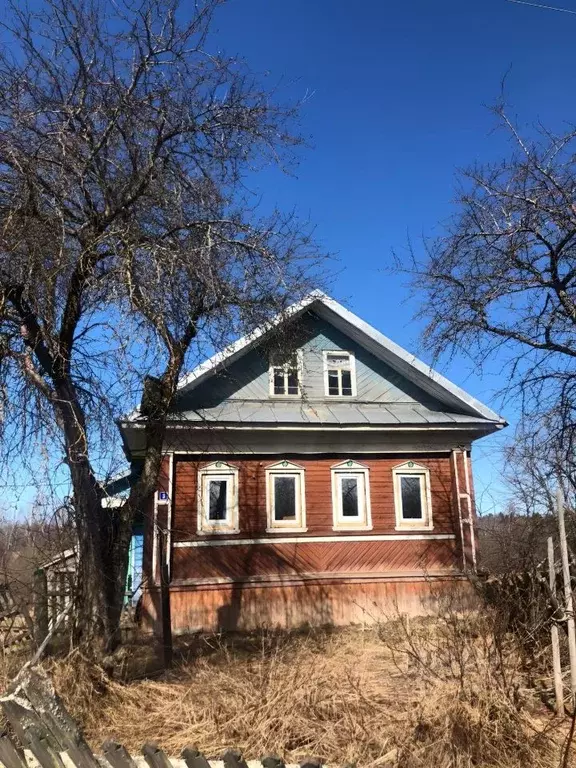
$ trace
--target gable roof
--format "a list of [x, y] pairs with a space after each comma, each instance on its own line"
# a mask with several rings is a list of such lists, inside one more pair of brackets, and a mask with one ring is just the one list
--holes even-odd
[[[433, 397], [453, 408], [477, 419], [490, 421], [502, 426], [506, 424], [505, 420], [492, 410], [390, 339], [321, 291], [314, 291], [301, 301], [292, 305], [269, 322], [243, 337], [208, 359], [182, 378], [178, 388], [181, 394], [189, 392], [247, 353], [276, 328], [310, 310], [350, 337], [368, 351]], [[131, 414], [131, 420], [137, 418], [137, 414]]]

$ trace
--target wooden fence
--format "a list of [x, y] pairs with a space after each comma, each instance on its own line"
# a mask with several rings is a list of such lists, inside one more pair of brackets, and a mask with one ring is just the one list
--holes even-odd
[[[14, 682], [9, 693], [0, 699], [2, 709], [10, 729], [0, 735], [0, 763], [6, 768], [30, 768], [35, 765], [45, 768], [139, 768], [143, 765], [147, 768], [235, 768], [251, 768], [256, 765], [266, 768], [285, 768], [284, 762], [276, 756], [266, 756], [260, 761], [245, 761], [241, 753], [232, 749], [226, 751], [220, 760], [209, 760], [194, 747], [187, 747], [182, 750], [180, 758], [170, 759], [156, 744], [148, 743], [142, 747], [142, 756], [131, 756], [123, 746], [113, 741], [106, 741], [102, 746], [103, 757], [96, 757], [83, 737], [80, 729], [63, 705], [45, 674], [33, 669], [27, 669]], [[300, 768], [321, 768], [321, 761], [311, 758], [300, 762]]]

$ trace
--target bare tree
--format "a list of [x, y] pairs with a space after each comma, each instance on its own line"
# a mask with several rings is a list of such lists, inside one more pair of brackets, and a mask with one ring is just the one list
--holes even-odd
[[[576, 128], [558, 136], [540, 128], [533, 140], [525, 140], [501, 107], [495, 112], [511, 140], [510, 158], [490, 165], [476, 165], [461, 174], [457, 198], [457, 211], [441, 237], [427, 243], [426, 259], [415, 267], [415, 288], [422, 293], [422, 316], [428, 321], [423, 340], [436, 356], [446, 352], [469, 354], [479, 367], [495, 352], [503, 363], [502, 390], [518, 397], [524, 418], [519, 436], [521, 445], [532, 452], [538, 443], [542, 460], [540, 471], [549, 481], [561, 471], [576, 490], [575, 417], [576, 359]], [[522, 451], [517, 443], [514, 457], [519, 460]]]
[[[102, 650], [116, 643], [132, 519], [156, 489], [166, 422], [182, 369], [198, 356], [202, 345], [214, 345], [265, 320], [307, 291], [320, 256], [307, 231], [290, 215], [261, 216], [244, 183], [247, 174], [270, 162], [289, 163], [298, 140], [290, 128], [297, 109], [277, 102], [239, 62], [212, 51], [208, 42], [211, 18], [220, 0], [178, 6], [178, 0], [43, 0], [39, 11], [31, 13], [14, 0], [3, 15], [4, 44], [0, 52], [0, 367], [3, 418], [4, 457], [12, 462], [27, 439], [49, 451], [68, 469], [79, 550], [78, 638]], [[105, 446], [114, 436], [114, 418], [126, 411], [134, 395], [142, 389], [147, 439], [139, 476], [124, 507], [113, 511], [102, 508]]]

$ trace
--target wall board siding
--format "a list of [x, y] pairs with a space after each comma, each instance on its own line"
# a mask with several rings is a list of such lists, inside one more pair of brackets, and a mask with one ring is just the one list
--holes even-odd
[[[443, 409], [439, 402], [325, 320], [310, 312], [298, 320], [298, 332], [299, 342], [294, 341], [295, 346], [302, 351], [302, 390], [307, 399], [316, 400], [325, 398], [323, 360], [323, 351], [348, 351], [354, 353], [356, 360], [357, 397], [352, 399], [365, 402], [420, 403], [432, 409]], [[267, 346], [262, 346], [248, 352], [211, 379], [180, 398], [177, 408], [182, 410], [211, 407], [229, 399], [264, 401], [269, 398], [269, 350]], [[286, 339], [282, 339], [282, 347], [286, 346]]]
[[409, 572], [425, 573], [429, 571], [448, 570], [456, 567], [455, 541], [377, 541], [321, 543], [308, 543], [304, 540], [296, 544], [255, 544], [230, 547], [176, 548], [172, 554], [172, 579], [193, 579], [228, 578], [238, 580], [251, 576], [278, 575], [294, 575], [318, 573], [332, 573]]
[[[436, 611], [440, 602], [449, 598], [455, 607], [464, 607], [474, 604], [474, 594], [468, 582], [448, 578], [428, 579], [412, 579], [355, 583], [317, 584], [290, 586], [231, 585], [213, 589], [171, 587], [172, 622], [173, 632], [252, 630], [264, 627], [298, 628], [304, 625], [346, 625], [352, 623], [370, 624], [396, 618], [401, 614], [426, 615]], [[159, 600], [157, 591], [144, 593], [143, 613], [144, 625], [148, 630], [159, 631]]]
[[[291, 460], [305, 468], [306, 518], [307, 530], [301, 537], [324, 535], [346, 535], [343, 531], [333, 532], [331, 467], [344, 459], [354, 458], [370, 468], [369, 476], [372, 518], [372, 533], [395, 533], [396, 520], [395, 516], [392, 469], [410, 458], [366, 458], [347, 454], [337, 458], [292, 457]], [[249, 459], [220, 456], [239, 468], [239, 538], [246, 537], [253, 538], [282, 536], [286, 533], [267, 534], [265, 469], [277, 460], [266, 457]], [[197, 531], [197, 472], [208, 461], [176, 456], [175, 461], [174, 505], [172, 523], [174, 542], [198, 539]], [[454, 518], [452, 499], [453, 491], [449, 456], [419, 456], [416, 461], [430, 470], [434, 533], [457, 533], [457, 522]]]

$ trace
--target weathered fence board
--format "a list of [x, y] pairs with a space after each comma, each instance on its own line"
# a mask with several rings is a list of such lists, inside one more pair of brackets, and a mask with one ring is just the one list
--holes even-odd
[[[272, 755], [263, 757], [261, 761], [246, 761], [242, 753], [234, 749], [226, 750], [221, 760], [209, 760], [192, 745], [183, 749], [180, 758], [169, 758], [159, 746], [153, 743], [146, 743], [142, 749], [142, 756], [132, 756], [122, 745], [110, 740], [102, 745], [103, 758], [96, 758], [85, 740], [80, 729], [63, 705], [46, 675], [29, 667], [14, 682], [11, 692], [0, 700], [3, 711], [15, 735], [0, 734], [0, 768], [29, 768], [34, 761], [42, 768], [146, 768], [257, 768], [298, 768], [286, 765], [279, 757]], [[307, 758], [300, 763], [300, 768], [322, 768], [321, 762], [313, 758]], [[32, 761], [26, 759], [27, 754], [34, 756]]]
[[23, 751], [17, 748], [6, 734], [3, 734], [0, 738], [0, 762], [7, 768], [26, 768], [26, 763]]

